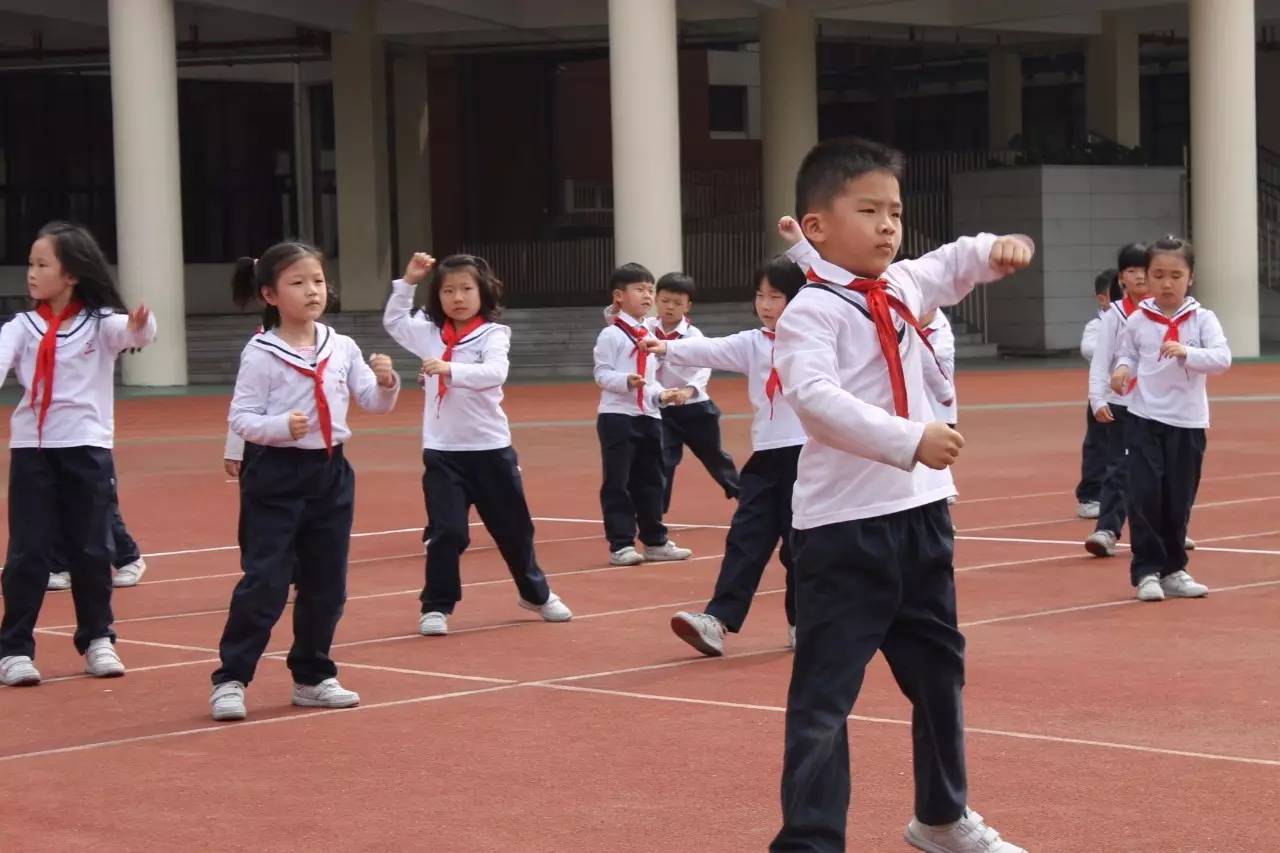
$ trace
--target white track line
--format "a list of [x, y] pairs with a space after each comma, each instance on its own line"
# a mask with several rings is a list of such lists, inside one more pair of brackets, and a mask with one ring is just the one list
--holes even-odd
[[[1032, 527], [1047, 526], [1069, 523], [1078, 523], [1091, 520], [1081, 519], [1075, 516], [1071, 516], [1037, 521], [994, 525], [979, 527], [968, 527], [957, 530], [958, 534], [964, 534], [989, 531]], [[1193, 506], [1195, 511], [1269, 501], [1280, 500], [1280, 495], [1197, 503]]]
[[[991, 542], [1014, 544], [1058, 545], [1083, 547], [1083, 540], [1060, 540], [1006, 537], [974, 536], [959, 534], [955, 537], [957, 541], [968, 541]], [[1195, 552], [1240, 554], [1251, 555], [1280, 556], [1280, 550], [1207, 547], [1196, 547]], [[1116, 548], [1125, 549], [1131, 547], [1124, 543], [1118, 543]]]
[[[1008, 495], [1001, 495], [977, 498], [966, 498], [962, 496], [957, 500], [957, 505], [964, 505], [1045, 497], [1065, 497], [1074, 499], [1074, 492], [1069, 490], [1058, 490]], [[1245, 474], [1223, 475], [1207, 477], [1202, 477], [1201, 482], [1217, 482], [1259, 478], [1280, 475], [1280, 470]]]
[[23, 759], [82, 752], [101, 748], [156, 741], [201, 734], [233, 731], [248, 727], [278, 724], [311, 720], [336, 714], [354, 714], [387, 708], [418, 704], [514, 689], [519, 684], [502, 684], [488, 687], [362, 705], [347, 709], [311, 709], [283, 716], [212, 725], [161, 733], [94, 742], [65, 747], [0, 756], [0, 763], [17, 761]]
[[[966, 726], [964, 730], [966, 734], [991, 736], [1075, 746], [1085, 746], [1108, 749], [1245, 764], [1280, 767], [1280, 761], [1275, 760], [1145, 746], [1133, 744]], [[598, 688], [544, 682], [520, 686], [644, 700], [776, 713], [785, 713], [785, 707], [779, 706], [741, 703]], [[912, 725], [910, 720], [874, 717], [852, 714], [847, 719], [862, 723], [908, 727]]]

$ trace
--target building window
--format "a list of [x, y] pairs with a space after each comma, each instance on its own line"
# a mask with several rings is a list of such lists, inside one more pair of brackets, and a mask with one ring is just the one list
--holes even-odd
[[709, 89], [709, 128], [712, 133], [746, 134], [748, 130], [748, 87], [739, 85], [711, 85]]

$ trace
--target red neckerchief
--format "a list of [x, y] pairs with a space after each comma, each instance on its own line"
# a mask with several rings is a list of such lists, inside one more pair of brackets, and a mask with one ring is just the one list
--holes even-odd
[[[56, 363], [57, 334], [62, 322], [77, 315], [83, 309], [82, 302], [72, 299], [56, 317], [47, 303], [39, 303], [34, 312], [46, 322], [46, 329], [38, 346], [31, 388], [31, 407], [35, 409], [39, 395], [39, 405], [37, 417], [37, 427], [38, 447], [42, 442], [43, 425], [52, 401], [53, 386]], [[43, 394], [40, 393], [40, 386], [43, 381]]]
[[653, 334], [660, 340], [666, 341], [678, 339], [682, 337], [681, 333], [679, 331], [665, 332], [659, 324], [653, 331]]
[[[625, 332], [633, 341], [633, 346], [636, 352], [636, 374], [642, 377], [646, 375], [648, 352], [639, 344], [648, 334], [648, 330], [643, 324], [633, 327], [620, 317], [615, 319], [613, 324]], [[644, 385], [639, 385], [636, 389], [637, 406], [644, 412]]]
[[[883, 279], [856, 279], [843, 287], [864, 295], [875, 327], [882, 352], [885, 359], [894, 401], [895, 412], [899, 417], [909, 418], [908, 395], [896, 330], [893, 324], [891, 310], [895, 312], [919, 335], [922, 342], [933, 356], [933, 350], [921, 326], [908, 306], [888, 290], [888, 282]], [[822, 283], [826, 283], [810, 269], [807, 274], [808, 280]]]
[[289, 361], [283, 362], [296, 371], [313, 379], [314, 387], [314, 394], [321, 434], [324, 439], [328, 455], [332, 457], [332, 417], [323, 383], [324, 373], [330, 359], [326, 357], [313, 368], [302, 367]]
[[1126, 293], [1123, 298], [1121, 304], [1122, 313], [1126, 318], [1132, 315], [1134, 311], [1138, 310], [1138, 306], [1131, 300], [1130, 296]]
[[[446, 322], [440, 331], [442, 340], [445, 347], [440, 360], [450, 363], [454, 347], [486, 322], [485, 318], [480, 315], [476, 315], [459, 330], [452, 320]], [[444, 374], [437, 375], [438, 382], [437, 397], [438, 404], [442, 402], [447, 392], [447, 386]]]
[[[1167, 327], [1161, 343], [1172, 342], [1180, 342], [1179, 327], [1195, 314], [1194, 308], [1179, 316], [1171, 319], [1165, 316], [1160, 312], [1142, 306], [1141, 310], [1149, 320]], [[1164, 357], [1162, 352], [1160, 359]]]
[[[774, 415], [774, 398], [782, 389], [780, 377], [773, 361], [774, 354], [771, 346], [770, 362], [771, 368], [765, 386], [765, 392], [770, 404], [770, 421]], [[762, 329], [762, 334], [772, 342], [776, 342], [776, 332], [768, 329]]]

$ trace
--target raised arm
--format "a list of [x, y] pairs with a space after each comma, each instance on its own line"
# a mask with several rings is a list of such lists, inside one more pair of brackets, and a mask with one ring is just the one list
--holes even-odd
[[703, 336], [667, 341], [665, 357], [668, 363], [674, 366], [701, 367], [745, 374], [750, 373], [751, 336], [760, 333], [756, 331], [743, 331], [725, 337], [711, 338]]
[[370, 364], [364, 361], [360, 347], [350, 340], [347, 345], [349, 364], [347, 375], [348, 388], [360, 407], [372, 413], [385, 414], [393, 410], [400, 390], [400, 379], [391, 366], [390, 359], [384, 355], [375, 354], [370, 357]]
[[157, 325], [154, 315], [144, 306], [140, 306], [128, 314], [114, 313], [101, 318], [99, 329], [100, 340], [113, 353], [120, 353], [127, 349], [142, 348], [153, 342], [157, 332]]

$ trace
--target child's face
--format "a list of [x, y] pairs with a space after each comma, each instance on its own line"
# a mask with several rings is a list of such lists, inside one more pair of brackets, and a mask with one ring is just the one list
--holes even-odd
[[58, 301], [65, 296], [69, 300], [77, 279], [65, 271], [57, 255], [53, 238], [46, 236], [38, 239], [33, 243], [29, 255], [27, 278], [28, 291], [33, 300], [47, 302]]
[[1182, 305], [1193, 282], [1193, 276], [1185, 258], [1179, 254], [1170, 252], [1161, 252], [1153, 256], [1147, 271], [1147, 284], [1159, 308], [1166, 313], [1173, 313]]
[[658, 315], [662, 323], [669, 328], [679, 324], [688, 312], [691, 306], [691, 300], [688, 294], [667, 290], [662, 290], [657, 293], [656, 298], [658, 309]]
[[303, 323], [309, 321], [313, 322], [323, 315], [327, 302], [328, 290], [322, 265], [315, 257], [305, 257], [284, 268], [277, 276], [274, 287], [263, 287], [261, 295], [265, 302], [276, 307], [280, 312], [282, 323]]
[[446, 316], [457, 325], [468, 322], [479, 313], [481, 306], [480, 290], [474, 274], [470, 270], [462, 269], [446, 272], [441, 280], [439, 294], [441, 307]]
[[647, 316], [654, 303], [654, 282], [634, 282], [614, 290], [614, 300], [621, 311], [637, 319], [642, 319]]
[[754, 305], [756, 313], [765, 327], [771, 330], [775, 328], [776, 324], [787, 304], [786, 294], [772, 286], [767, 278], [762, 278], [758, 285], [755, 294]]
[[1149, 287], [1147, 281], [1147, 270], [1141, 267], [1129, 267], [1120, 271], [1119, 280], [1126, 294], [1135, 302], [1145, 298], [1149, 295]]
[[844, 188], [827, 206], [804, 214], [801, 224], [803, 232], [823, 258], [857, 275], [874, 278], [881, 276], [896, 257], [902, 238], [902, 206], [898, 179], [887, 171], [873, 171], [846, 182]]

